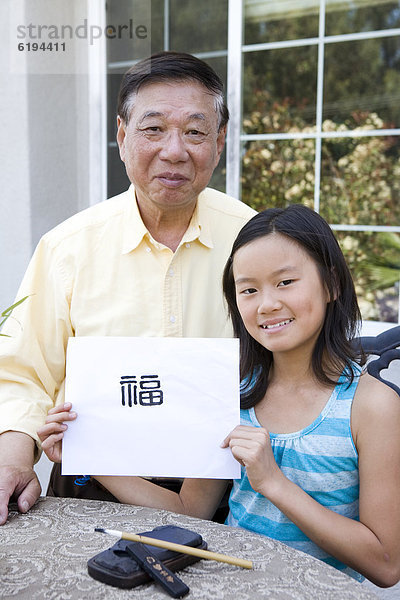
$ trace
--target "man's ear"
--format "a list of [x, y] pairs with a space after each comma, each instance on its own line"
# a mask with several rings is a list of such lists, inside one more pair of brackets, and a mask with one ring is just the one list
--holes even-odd
[[215, 167], [218, 163], [221, 155], [225, 144], [226, 133], [227, 131], [227, 127], [226, 125], [222, 127], [221, 127], [218, 132], [216, 144], [217, 146], [217, 161]]
[[125, 148], [124, 143], [126, 132], [126, 125], [123, 119], [118, 115], [117, 118], [117, 135], [116, 137], [119, 149], [120, 158], [124, 163], [125, 152]]

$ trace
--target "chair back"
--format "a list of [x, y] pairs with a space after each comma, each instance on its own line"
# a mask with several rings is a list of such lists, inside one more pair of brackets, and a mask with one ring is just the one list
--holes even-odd
[[[393, 389], [400, 395], [400, 387], [395, 382], [384, 379], [381, 375], [381, 371], [388, 368], [391, 362], [396, 360], [400, 360], [400, 325], [391, 328], [376, 336], [364, 336], [355, 339], [355, 345], [360, 344], [366, 354], [378, 357], [368, 360], [367, 367], [367, 371], [373, 376], [385, 383]], [[399, 364], [399, 383], [400, 381], [400, 361]]]

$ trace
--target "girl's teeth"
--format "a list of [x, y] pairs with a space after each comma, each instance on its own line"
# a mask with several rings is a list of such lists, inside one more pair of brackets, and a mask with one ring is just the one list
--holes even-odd
[[283, 321], [279, 323], [272, 325], [263, 325], [262, 328], [267, 329], [271, 329], [279, 327], [287, 324], [291, 322], [292, 320], [293, 319], [289, 319], [284, 321]]

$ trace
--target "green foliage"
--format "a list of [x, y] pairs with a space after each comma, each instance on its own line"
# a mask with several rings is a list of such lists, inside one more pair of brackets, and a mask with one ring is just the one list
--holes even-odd
[[361, 309], [364, 319], [379, 320], [390, 322], [397, 322], [398, 314], [400, 267], [400, 252], [394, 248], [400, 247], [400, 234], [388, 232], [350, 232], [336, 231], [336, 235], [353, 275]]
[[359, 263], [360, 272], [363, 272], [370, 281], [369, 286], [370, 290], [388, 288], [397, 285], [400, 280], [400, 236], [392, 232], [384, 232], [379, 235], [379, 240], [380, 252], [376, 254], [373, 261], [365, 260]]
[[[4, 310], [3, 311], [0, 315], [0, 329], [3, 325], [11, 315], [12, 311], [18, 306], [24, 302], [28, 297], [29, 296], [26, 296], [16, 302], [12, 305]], [[10, 337], [3, 334], [0, 333], [0, 336], [5, 337]]]

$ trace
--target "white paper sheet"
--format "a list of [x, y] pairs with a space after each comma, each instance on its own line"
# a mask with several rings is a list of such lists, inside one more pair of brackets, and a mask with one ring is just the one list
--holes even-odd
[[69, 423], [63, 442], [62, 474], [103, 475], [132, 475], [169, 477], [240, 478], [240, 466], [229, 450], [219, 447], [226, 435], [240, 422], [239, 395], [239, 345], [237, 339], [182, 338], [78, 337], [69, 339], [67, 352], [66, 401], [71, 402], [78, 415], [76, 421]]

